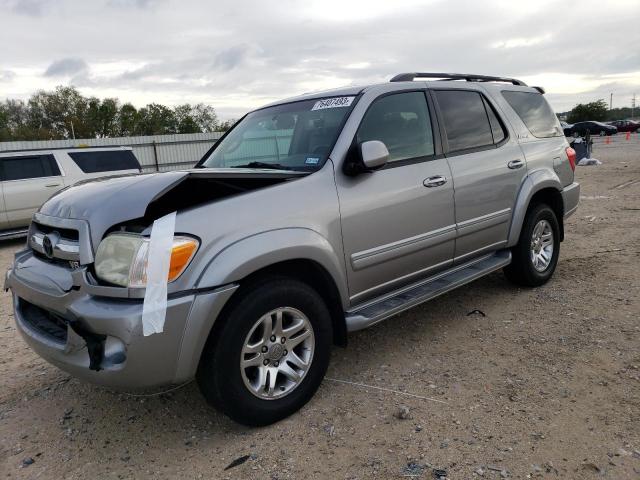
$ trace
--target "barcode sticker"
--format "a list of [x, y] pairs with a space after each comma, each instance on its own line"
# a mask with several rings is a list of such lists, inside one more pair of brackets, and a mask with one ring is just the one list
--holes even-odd
[[315, 103], [311, 110], [313, 111], [318, 110], [330, 108], [349, 107], [352, 103], [355, 97], [353, 96], [346, 97], [336, 97], [320, 100]]

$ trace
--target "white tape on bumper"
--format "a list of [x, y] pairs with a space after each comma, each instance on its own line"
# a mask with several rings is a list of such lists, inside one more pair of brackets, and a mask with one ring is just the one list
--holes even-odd
[[166, 314], [167, 302], [167, 282], [175, 227], [176, 211], [154, 221], [151, 232], [148, 255], [147, 274], [147, 283], [142, 312], [143, 335], [148, 336], [163, 331]]

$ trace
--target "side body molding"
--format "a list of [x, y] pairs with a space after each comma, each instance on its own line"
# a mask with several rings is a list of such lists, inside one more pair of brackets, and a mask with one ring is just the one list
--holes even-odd
[[554, 171], [547, 169], [540, 169], [531, 172], [525, 177], [521, 185], [513, 212], [513, 215], [509, 232], [507, 247], [512, 247], [517, 244], [529, 203], [536, 192], [546, 188], [553, 188], [559, 192], [563, 190], [562, 183]]
[[306, 228], [281, 228], [259, 233], [234, 242], [220, 251], [212, 258], [197, 282], [197, 288], [205, 288], [216, 287], [239, 281], [245, 277], [265, 267], [281, 262], [292, 260], [311, 260], [323, 267], [333, 280], [340, 295], [343, 309], [347, 310], [349, 301], [347, 284], [344, 272], [344, 260], [342, 252], [337, 252], [326, 238], [316, 231]]

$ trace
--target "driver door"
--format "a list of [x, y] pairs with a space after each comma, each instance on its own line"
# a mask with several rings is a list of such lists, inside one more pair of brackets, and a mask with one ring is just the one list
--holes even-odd
[[383, 141], [389, 150], [389, 162], [379, 170], [350, 177], [337, 171], [336, 177], [340, 206], [344, 246], [351, 301], [359, 303], [444, 269], [453, 263], [455, 228], [453, 184], [447, 160], [436, 153], [430, 111], [424, 91], [409, 91], [383, 95], [374, 100], [363, 117], [354, 141], [360, 143], [371, 140]]

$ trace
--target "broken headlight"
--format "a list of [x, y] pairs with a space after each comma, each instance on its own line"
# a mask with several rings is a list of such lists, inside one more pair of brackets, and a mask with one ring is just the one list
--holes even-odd
[[[103, 239], [98, 248], [95, 261], [95, 271], [98, 278], [109, 283], [125, 287], [145, 287], [147, 282], [147, 273], [148, 257], [150, 238], [132, 234], [118, 234], [110, 235]], [[174, 236], [167, 281], [171, 282], [177, 279], [184, 271], [189, 264], [200, 243], [194, 238], [182, 236]]]

